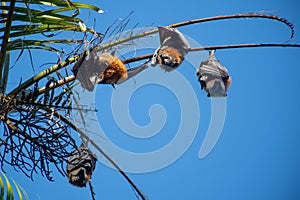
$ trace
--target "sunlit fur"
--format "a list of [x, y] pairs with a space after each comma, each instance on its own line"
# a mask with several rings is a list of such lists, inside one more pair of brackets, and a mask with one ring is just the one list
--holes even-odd
[[102, 74], [101, 77], [102, 81], [99, 83], [108, 84], [112, 84], [120, 82], [125, 80], [128, 78], [126, 66], [122, 63], [121, 59], [120, 61], [117, 57], [111, 55], [111, 54], [106, 53], [102, 55], [105, 60], [108, 64], [108, 66]]
[[156, 60], [160, 67], [166, 71], [171, 71], [175, 69], [183, 62], [184, 58], [184, 56], [176, 49], [171, 47], [167, 47], [169, 48], [162, 49], [158, 51], [158, 54]]
[[226, 87], [226, 91], [227, 91], [231, 84], [232, 79], [229, 75], [229, 77], [226, 82], [225, 87]]

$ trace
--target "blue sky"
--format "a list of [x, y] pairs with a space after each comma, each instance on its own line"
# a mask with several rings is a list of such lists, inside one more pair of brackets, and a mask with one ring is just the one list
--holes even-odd
[[[199, 159], [198, 154], [211, 120], [211, 101], [200, 88], [192, 64], [186, 61], [178, 68], [177, 72], [163, 73], [154, 68], [149, 69], [149, 73], [143, 72], [141, 76], [118, 86], [115, 91], [109, 86], [100, 86], [96, 87], [97, 116], [105, 135], [115, 144], [125, 150], [138, 153], [146, 153], [161, 149], [177, 136], [177, 131], [182, 120], [183, 112], [180, 108], [181, 100], [176, 99], [177, 94], [160, 85], [156, 82], [142, 86], [145, 75], [150, 80], [154, 80], [163, 75], [173, 80], [175, 90], [186, 91], [183, 83], [174, 78], [176, 73], [182, 75], [195, 95], [198, 107], [193, 107], [192, 99], [189, 106], [184, 108], [199, 112], [199, 122], [191, 116], [187, 116], [190, 124], [182, 133], [192, 142], [186, 151], [174, 162], [163, 168], [146, 173], [129, 173], [129, 175], [150, 200], [172, 199], [198, 199], [213, 200], [230, 199], [261, 200], [300, 199], [300, 166], [299, 85], [300, 64], [299, 60], [300, 48], [254, 48], [245, 49], [217, 50], [216, 55], [222, 64], [227, 67], [233, 80], [227, 97], [225, 123], [220, 137], [215, 147], [205, 158]], [[116, 19], [126, 17], [130, 11], [135, 11], [130, 17], [131, 26], [139, 22], [139, 27], [150, 26], [161, 26], [197, 18], [252, 12], [261, 12], [281, 16], [294, 23], [296, 34], [290, 43], [300, 43], [300, 31], [299, 2], [295, 0], [279, 1], [256, 0], [248, 1], [221, 0], [213, 1], [174, 1], [170, 2], [154, 0], [141, 3], [126, 1], [94, 1], [85, 1], [96, 5], [105, 10], [104, 14], [91, 13], [97, 20], [96, 30], [103, 31]], [[241, 19], [204, 23], [180, 28], [181, 32], [190, 37], [202, 46], [241, 43], [278, 43], [288, 41], [290, 32], [287, 27], [275, 21], [258, 19]], [[55, 182], [50, 182], [38, 175], [34, 175], [34, 182], [6, 167], [8, 175], [22, 185], [32, 199], [90, 199], [89, 188], [75, 188], [68, 183], [67, 179], [54, 172]], [[166, 117], [165, 125], [155, 136], [143, 139], [127, 136], [114, 120], [111, 108], [111, 99], [121, 91], [135, 89], [129, 103], [129, 111], [134, 122], [141, 127], [151, 124], [151, 118], [148, 114], [150, 106], [160, 104], [161, 106], [153, 107], [153, 117], [160, 119], [163, 106]], [[129, 185], [119, 173], [98, 161], [93, 177], [93, 183], [97, 199], [135, 199], [135, 194]], [[166, 162], [163, 156], [144, 164], [150, 165], [154, 162]], [[196, 124], [197, 129], [194, 139], [191, 135], [190, 128]], [[131, 161], [130, 165], [141, 165]], [[186, 98], [192, 97], [186, 94]]]

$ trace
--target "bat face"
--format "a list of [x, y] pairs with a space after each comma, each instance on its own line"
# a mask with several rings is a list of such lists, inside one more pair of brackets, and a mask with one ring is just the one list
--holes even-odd
[[82, 167], [81, 167], [76, 170], [69, 172], [68, 175], [69, 183], [75, 186], [80, 187], [86, 187], [86, 184], [90, 181], [91, 177], [91, 175], [89, 175], [86, 173], [86, 169]]
[[214, 79], [206, 83], [205, 91], [206, 91], [209, 97], [225, 97], [227, 96], [226, 91], [227, 91], [225, 87], [224, 82], [220, 79]]
[[201, 89], [203, 89], [207, 92], [207, 96], [210, 97], [226, 97], [227, 95], [227, 91], [231, 83], [231, 78], [229, 75], [228, 71], [225, 67], [221, 65], [214, 55], [214, 51], [211, 51], [209, 56], [207, 60], [202, 62], [201, 63], [199, 68], [196, 73], [196, 74], [199, 78], [198, 79], [199, 83], [200, 81]]
[[171, 48], [166, 48], [158, 51], [156, 59], [156, 63], [158, 63], [162, 69], [163, 69], [166, 71], [171, 71], [175, 69], [181, 64], [184, 59], [183, 55], [176, 49], [169, 47]]
[[160, 47], [156, 50], [152, 58], [152, 66], [159, 64], [161, 68], [165, 70], [166, 71], [171, 71], [175, 69], [183, 62], [184, 58], [184, 57], [187, 53], [190, 46], [188, 42], [181, 32], [180, 34], [180, 32], [176, 29], [167, 27], [158, 27], [159, 34], [160, 38], [160, 43], [161, 43]]

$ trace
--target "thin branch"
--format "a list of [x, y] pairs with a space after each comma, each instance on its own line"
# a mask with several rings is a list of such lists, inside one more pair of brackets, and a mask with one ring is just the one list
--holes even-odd
[[238, 44], [226, 45], [210, 46], [195, 48], [191, 48], [189, 51], [191, 52], [207, 50], [227, 49], [244, 48], [261, 47], [293, 47], [300, 48], [300, 44], [295, 44], [277, 43], [271, 44], [263, 43], [257, 44], [253, 43], [255, 44]]
[[[291, 29], [291, 34], [290, 38], [293, 38], [294, 34], [294, 27], [292, 23], [291, 23], [287, 20], [283, 18], [277, 17], [279, 16], [261, 14], [257, 13], [247, 13], [245, 14], [238, 14], [222, 16], [217, 16], [192, 20], [188, 21], [181, 22], [169, 25], [168, 27], [171, 27], [176, 28], [189, 25], [206, 22], [223, 20], [228, 19], [249, 18], [260, 18], [276, 20], [285, 24]], [[113, 42], [106, 44], [102, 45], [101, 47], [96, 50], [101, 51], [102, 51], [110, 48], [117, 45], [133, 40], [150, 35], [151, 35], [158, 32], [158, 29], [154, 29], [140, 34], [138, 34], [128, 38], [124, 38], [120, 40], [117, 40]]]
[[[47, 89], [52, 90], [50, 89], [56, 88], [60, 86], [75, 80], [75, 76], [73, 75], [69, 75], [71, 76], [66, 77], [55, 82], [50, 84], [51, 85], [47, 86]], [[39, 89], [39, 94], [43, 94], [45, 92], [46, 88], [46, 86], [43, 87]]]
[[[251, 44], [241, 44], [223, 45], [209, 46], [203, 47], [191, 48], [187, 51], [192, 52], [208, 50], [227, 49], [244, 48], [263, 47], [293, 47], [300, 48], [300, 44], [292, 44], [280, 43], [268, 44], [262, 43], [256, 44], [258, 43], [255, 43]], [[152, 58], [153, 54], [148, 54], [146, 55], [145, 55], [128, 59], [121, 61], [125, 64], [134, 62], [147, 59]]]
[[2, 88], [5, 83], [8, 80], [3, 80], [2, 74], [3, 72], [3, 67], [6, 54], [6, 52], [8, 41], [10, 36], [10, 32], [12, 20], [13, 12], [14, 12], [15, 2], [17, 0], [11, 0], [10, 2], [10, 6], [6, 21], [4, 35], [2, 41], [1, 49], [0, 54], [0, 92], [2, 93], [4, 92], [4, 88]]
[[90, 192], [92, 197], [92, 200], [95, 200], [95, 194], [91, 181], [89, 183]]
[[[129, 183], [132, 186], [142, 199], [142, 200], [146, 200], [146, 197], [144, 195], [135, 184], [129, 177], [115, 162], [100, 148], [93, 140], [89, 140], [92, 145], [109, 161]], [[90, 138], [86, 136], [85, 138], [87, 139]]]
[[275, 20], [281, 22], [285, 24], [291, 29], [291, 33], [290, 38], [292, 39], [294, 35], [294, 28], [293, 24], [284, 18], [280, 18], [280, 17], [274, 15], [270, 15], [255, 13], [248, 13], [244, 14], [237, 14], [225, 16], [217, 16], [199, 19], [187, 21], [185, 22], [181, 22], [174, 24], [170, 25], [169, 27], [177, 28], [178, 27], [189, 25], [206, 22], [213, 21], [228, 19], [248, 18], [259, 18], [270, 19]]

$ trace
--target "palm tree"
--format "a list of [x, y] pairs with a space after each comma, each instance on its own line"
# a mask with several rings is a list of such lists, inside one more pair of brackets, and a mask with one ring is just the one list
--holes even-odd
[[[70, 66], [86, 56], [96, 47], [99, 52], [132, 40], [156, 33], [157, 29], [145, 31], [103, 44], [103, 38], [121, 32], [127, 23], [126, 18], [118, 24], [114, 24], [115, 28], [108, 27], [106, 33], [100, 33], [92, 28], [87, 27], [80, 17], [80, 12], [84, 9], [103, 14], [103, 10], [92, 5], [75, 2], [56, 0], [2, 0], [0, 8], [0, 23], [4, 25], [0, 30], [2, 43], [0, 54], [0, 124], [1, 128], [0, 147], [0, 161], [2, 169], [7, 165], [21, 171], [28, 177], [32, 179], [34, 174], [38, 171], [49, 180], [53, 180], [51, 173], [53, 166], [65, 177], [66, 173], [64, 165], [77, 148], [77, 143], [79, 139], [75, 133], [79, 133], [81, 139], [89, 141], [125, 178], [137, 192], [142, 199], [146, 199], [135, 184], [119, 166], [93, 141], [70, 120], [72, 109], [71, 101], [77, 101], [73, 91], [75, 76], [70, 74]], [[22, 80], [9, 91], [7, 87], [10, 69], [14, 64], [10, 61], [17, 62], [23, 55], [26, 50], [31, 57], [34, 50], [48, 54], [59, 54], [59, 59], [55, 64], [37, 73], [26, 80]], [[241, 14], [198, 19], [170, 25], [169, 27], [177, 27], [216, 20], [222, 20], [236, 18], [263, 18], [276, 20], [287, 25], [291, 30], [291, 38], [294, 33], [293, 25], [286, 20], [275, 16], [251, 13], [253, 14]], [[215, 46], [189, 49], [189, 51], [196, 51], [231, 48], [270, 46], [281, 46], [300, 47], [298, 44], [235, 44], [237, 45]], [[149, 54], [126, 60], [122, 63], [127, 63], [151, 58], [153, 54]], [[11, 52], [18, 52], [18, 58], [10, 58]], [[70, 39], [65, 32], [73, 33], [75, 39]]]

